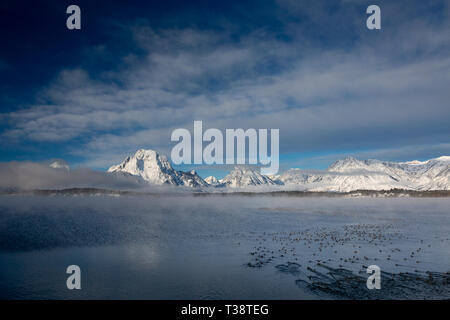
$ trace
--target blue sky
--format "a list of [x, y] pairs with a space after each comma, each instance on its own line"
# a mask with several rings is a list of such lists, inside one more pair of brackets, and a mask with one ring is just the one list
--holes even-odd
[[[192, 129], [194, 120], [202, 120], [205, 128], [280, 128], [281, 167], [325, 168], [335, 160], [348, 155], [394, 161], [422, 160], [450, 153], [450, 5], [448, 1], [300, 1], [296, 0], [256, 1], [42, 1], [5, 0], [0, 5], [0, 34], [2, 43], [0, 53], [0, 161], [64, 159], [73, 165], [101, 170], [119, 162], [139, 148], [150, 148], [169, 155], [171, 147], [170, 134], [174, 128]], [[365, 26], [367, 5], [376, 3], [382, 8], [382, 30], [370, 31]], [[82, 30], [71, 31], [65, 27], [66, 7], [71, 4], [80, 5], [82, 13]], [[202, 175], [214, 174], [222, 177], [229, 168], [205, 167], [197, 168]]]

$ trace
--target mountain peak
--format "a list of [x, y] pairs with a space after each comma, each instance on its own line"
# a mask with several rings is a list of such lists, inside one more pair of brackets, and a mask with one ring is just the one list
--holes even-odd
[[155, 158], [159, 156], [159, 154], [155, 151], [151, 149], [138, 149], [134, 155], [134, 157], [141, 159], [150, 158]]
[[49, 167], [56, 169], [64, 169], [69, 170], [70, 168], [66, 161], [60, 160], [55, 160], [49, 164]]
[[210, 176], [204, 179], [209, 185], [216, 186], [220, 184], [219, 180], [214, 176]]
[[246, 166], [237, 166], [223, 179], [220, 181], [224, 184], [231, 187], [238, 188], [251, 186], [272, 185], [278, 184], [267, 176], [263, 175], [257, 170], [253, 168]]
[[328, 171], [332, 171], [341, 172], [346, 171], [359, 170], [364, 169], [365, 165], [364, 161], [362, 161], [350, 156], [348, 156], [343, 159], [336, 160], [334, 163], [329, 166]]
[[208, 184], [193, 170], [190, 172], [184, 172], [175, 170], [165, 156], [159, 155], [156, 151], [149, 149], [138, 149], [134, 155], [125, 159], [122, 163], [110, 167], [106, 172], [113, 173], [123, 173], [141, 177], [142, 179], [151, 184], [162, 185], [166, 184], [171, 185], [179, 185], [195, 187], [200, 186], [207, 186]]

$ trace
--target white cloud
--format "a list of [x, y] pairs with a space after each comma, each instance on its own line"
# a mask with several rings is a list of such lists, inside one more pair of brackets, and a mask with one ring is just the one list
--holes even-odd
[[[11, 126], [2, 134], [3, 138], [19, 141], [62, 142], [82, 138], [82, 144], [69, 149], [75, 155], [87, 156], [86, 163], [111, 164], [113, 155], [122, 155], [140, 147], [150, 147], [166, 152], [170, 146], [170, 132], [177, 127], [191, 128], [194, 120], [203, 120], [205, 126], [222, 128], [229, 127], [280, 128], [282, 151], [307, 151], [334, 148], [383, 148], [395, 144], [414, 145], [419, 138], [425, 143], [436, 143], [449, 132], [450, 111], [448, 107], [450, 75], [450, 31], [448, 19], [440, 23], [413, 15], [409, 20], [400, 18], [378, 37], [356, 32], [356, 42], [350, 46], [325, 48], [305, 41], [301, 24], [289, 23], [285, 28], [291, 32], [297, 29], [298, 41], [291, 43], [279, 40], [268, 32], [254, 32], [234, 42], [227, 31], [169, 30], [155, 30], [143, 25], [133, 27], [134, 38], [147, 53], [144, 58], [129, 56], [123, 61], [128, 67], [117, 73], [108, 73], [92, 79], [85, 70], [63, 70], [59, 77], [40, 94], [38, 104], [3, 116]], [[314, 7], [305, 13], [315, 19], [322, 14], [323, 7]]]

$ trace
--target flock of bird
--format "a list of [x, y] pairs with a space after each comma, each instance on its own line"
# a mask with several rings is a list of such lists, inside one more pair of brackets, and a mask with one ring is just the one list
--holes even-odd
[[[418, 270], [426, 257], [425, 252], [432, 247], [432, 242], [427, 243], [423, 240], [409, 239], [408, 235], [395, 228], [392, 224], [351, 224], [335, 228], [319, 227], [300, 231], [284, 232], [265, 232], [256, 236], [255, 240], [257, 244], [250, 253], [251, 260], [245, 265], [250, 268], [261, 268], [269, 264], [274, 264], [278, 271], [303, 277], [295, 282], [299, 285], [306, 284], [311, 288], [320, 289], [327, 292], [337, 290], [345, 297], [352, 297], [348, 287], [354, 288], [359, 287], [366, 290], [365, 285], [368, 275], [356, 275], [366, 273], [367, 265], [374, 264], [380, 266], [384, 275], [389, 277], [392, 289], [390, 293], [397, 292], [393, 284], [406, 279], [418, 281], [424, 285], [437, 283], [429, 281], [428, 272], [423, 277], [423, 271]], [[435, 273], [433, 279], [440, 279], [438, 283], [448, 287], [450, 273]], [[450, 297], [450, 289], [443, 293]], [[408, 242], [407, 246], [399, 245]], [[382, 269], [390, 270], [392, 272], [386, 272]], [[448, 238], [440, 241], [450, 241]], [[403, 284], [404, 289], [409, 287]]]

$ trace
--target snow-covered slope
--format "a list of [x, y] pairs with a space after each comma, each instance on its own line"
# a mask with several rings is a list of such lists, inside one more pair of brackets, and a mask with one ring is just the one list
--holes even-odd
[[419, 164], [407, 164], [403, 163], [399, 164], [408, 174], [411, 180], [414, 184], [418, 186], [419, 190], [450, 190], [450, 156], [443, 156], [438, 158], [428, 160], [423, 162]]
[[240, 188], [252, 186], [273, 185], [277, 185], [277, 183], [267, 176], [261, 174], [258, 170], [247, 167], [243, 167], [239, 166], [234, 168], [231, 172], [220, 181], [223, 184], [229, 187], [236, 188]]
[[151, 184], [162, 185], [167, 184], [171, 185], [197, 187], [198, 186], [209, 186], [195, 171], [185, 172], [175, 170], [165, 156], [161, 156], [154, 150], [139, 149], [133, 156], [126, 158], [121, 164], [110, 167], [107, 172], [112, 173], [122, 173], [140, 177], [147, 182]]

